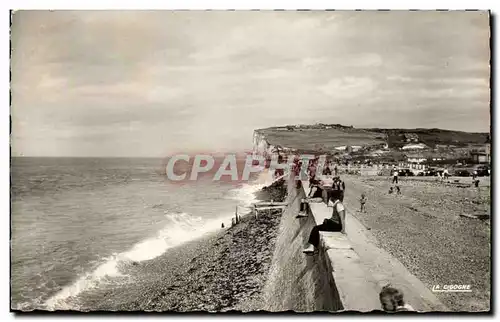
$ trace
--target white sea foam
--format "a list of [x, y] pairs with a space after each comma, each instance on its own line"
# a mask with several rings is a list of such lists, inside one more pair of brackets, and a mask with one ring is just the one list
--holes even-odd
[[229, 198], [239, 201], [238, 208], [238, 213], [241, 215], [249, 213], [251, 210], [250, 206], [255, 202], [259, 200], [256, 197], [255, 193], [260, 190], [264, 187], [270, 185], [273, 181], [272, 177], [267, 170], [260, 173], [258, 178], [251, 184], [244, 184], [240, 187], [237, 188], [230, 191]]
[[[83, 292], [95, 288], [118, 277], [125, 277], [119, 270], [120, 263], [133, 262], [139, 262], [156, 258], [161, 255], [168, 249], [197, 238], [201, 237], [207, 233], [215, 231], [221, 227], [221, 221], [228, 227], [230, 226], [232, 213], [212, 219], [207, 220], [184, 213], [165, 214], [170, 221], [154, 236], [146, 239], [136, 244], [130, 249], [124, 252], [107, 257], [103, 259], [103, 263], [98, 266], [92, 271], [81, 276], [70, 285], [65, 287], [45, 302], [45, 306], [48, 310], [65, 309], [75, 309], [73, 301], [68, 300]], [[256, 201], [254, 193], [267, 184], [246, 184], [239, 188], [231, 190], [230, 194], [230, 198], [239, 201], [239, 214], [244, 213], [243, 209], [251, 205], [251, 203]]]
[[99, 286], [113, 278], [124, 276], [119, 269], [119, 264], [125, 262], [139, 262], [156, 258], [161, 255], [168, 249], [189, 241], [200, 237], [207, 233], [215, 231], [220, 228], [222, 222], [229, 226], [232, 214], [228, 214], [224, 216], [208, 220], [204, 220], [200, 217], [194, 217], [184, 213], [177, 214], [168, 214], [169, 223], [154, 236], [136, 244], [129, 250], [119, 254], [115, 254], [105, 259], [103, 263], [101, 264], [91, 272], [79, 277], [74, 283], [64, 288], [44, 303], [49, 310], [62, 309], [74, 309], [73, 305], [68, 303], [67, 299], [76, 296], [82, 292]]

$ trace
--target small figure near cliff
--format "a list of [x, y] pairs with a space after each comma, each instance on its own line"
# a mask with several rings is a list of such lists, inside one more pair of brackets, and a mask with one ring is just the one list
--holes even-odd
[[225, 228], [224, 223], [222, 223], [221, 226], [221, 228]]
[[366, 212], [366, 208], [365, 206], [367, 199], [364, 193], [362, 193], [361, 196], [360, 201], [359, 199], [360, 203], [360, 212]]
[[404, 294], [399, 290], [388, 285], [380, 291], [379, 297], [382, 308], [385, 312], [415, 311], [411, 305], [405, 303], [404, 298]]
[[326, 218], [323, 222], [323, 224], [313, 227], [312, 231], [311, 231], [307, 247], [302, 251], [306, 254], [313, 254], [316, 250], [319, 244], [320, 237], [319, 232], [322, 231], [341, 232], [345, 235], [345, 209], [340, 199], [340, 192], [336, 190], [332, 192], [333, 209], [332, 218]]

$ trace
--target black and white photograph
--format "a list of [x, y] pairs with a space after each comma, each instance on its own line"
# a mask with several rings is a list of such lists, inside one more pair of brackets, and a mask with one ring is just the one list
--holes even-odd
[[492, 124], [491, 61], [492, 13], [485, 10], [22, 10], [10, 11], [10, 312], [120, 312], [243, 313], [268, 312], [344, 314], [355, 312], [386, 314], [449, 313], [464, 312], [483, 313], [492, 312], [492, 199]]

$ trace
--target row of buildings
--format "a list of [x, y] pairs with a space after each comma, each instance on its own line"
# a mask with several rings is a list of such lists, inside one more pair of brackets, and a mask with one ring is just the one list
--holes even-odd
[[433, 149], [409, 150], [405, 155], [406, 162], [413, 164], [452, 163], [458, 163], [456, 162], [479, 164], [487, 164], [491, 162], [491, 148], [490, 143], [478, 146], [456, 147], [449, 147], [446, 149], [437, 148]]

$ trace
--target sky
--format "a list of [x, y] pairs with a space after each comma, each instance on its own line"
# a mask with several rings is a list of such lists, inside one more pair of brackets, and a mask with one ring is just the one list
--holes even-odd
[[488, 133], [490, 125], [489, 80], [490, 75], [489, 18], [487, 12], [440, 12], [314, 11], [310, 12], [206, 11], [16, 11], [12, 17], [11, 36], [11, 108], [12, 126], [11, 143], [13, 156], [113, 156], [162, 157], [175, 153], [239, 151], [252, 148], [253, 129], [286, 124], [337, 123], [358, 127], [439, 128]]

